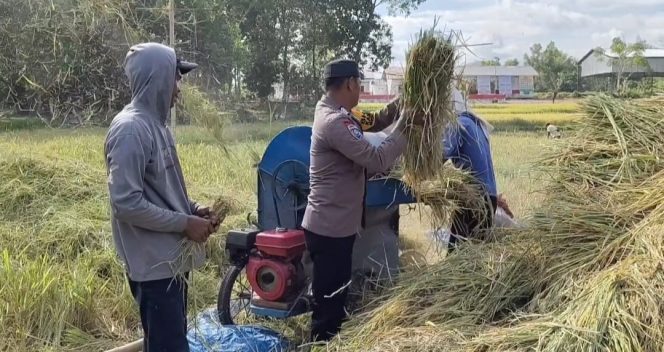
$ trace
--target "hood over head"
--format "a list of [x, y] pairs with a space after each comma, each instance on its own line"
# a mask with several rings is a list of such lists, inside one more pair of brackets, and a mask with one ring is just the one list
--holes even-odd
[[125, 73], [129, 80], [132, 96], [132, 104], [149, 112], [150, 116], [163, 123], [167, 121], [170, 114], [170, 108], [176, 76], [177, 63], [175, 50], [159, 43], [142, 43], [131, 47], [125, 58], [124, 67]]
[[470, 107], [467, 102], [466, 98], [463, 95], [460, 90], [453, 86], [452, 91], [452, 100], [454, 113], [458, 115], [465, 112], [471, 113], [475, 118], [481, 122], [483, 126], [488, 132], [492, 132], [494, 128], [488, 121], [481, 117], [473, 113]]

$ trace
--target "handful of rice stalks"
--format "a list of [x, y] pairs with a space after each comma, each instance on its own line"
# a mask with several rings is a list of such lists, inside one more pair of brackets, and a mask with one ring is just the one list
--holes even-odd
[[229, 214], [233, 212], [234, 209], [236, 209], [236, 202], [232, 199], [225, 197], [219, 197], [215, 202], [213, 206], [213, 210], [217, 215], [219, 219], [219, 223], [221, 224]]
[[[408, 120], [406, 132], [408, 140], [407, 150], [404, 154], [404, 172], [411, 187], [427, 179], [433, 179], [442, 168], [443, 162], [442, 136], [445, 128], [456, 123], [456, 117], [452, 108], [452, 83], [457, 54], [453, 40], [454, 32], [446, 38], [432, 28], [431, 30], [421, 32], [420, 37], [410, 50], [407, 57], [407, 65], [405, 71], [403, 101]], [[415, 116], [423, 116], [423, 123], [420, 127], [414, 123]]]
[[[196, 257], [201, 255], [205, 250], [206, 243], [196, 243], [184, 237], [180, 242], [179, 251], [179, 255], [176, 260], [169, 264], [177, 274], [194, 265]], [[235, 200], [225, 196], [220, 196], [214, 203], [212, 209], [218, 217], [219, 221], [219, 224], [222, 224], [226, 218], [238, 208]]]
[[438, 172], [435, 176], [429, 179], [415, 182], [407, 175], [403, 175], [402, 179], [404, 183], [409, 184], [418, 201], [428, 206], [431, 210], [431, 224], [433, 228], [449, 227], [455, 215], [464, 210], [468, 210], [472, 212], [476, 218], [482, 221], [489, 215], [485, 209], [484, 194], [482, 188], [478, 185], [476, 180], [470, 173], [456, 168], [446, 163]]

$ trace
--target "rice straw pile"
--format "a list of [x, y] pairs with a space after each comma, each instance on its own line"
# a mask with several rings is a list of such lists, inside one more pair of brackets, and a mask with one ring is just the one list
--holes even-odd
[[129, 336], [138, 322], [133, 303], [126, 287], [125, 271], [116, 259], [115, 253], [109, 249], [111, 234], [107, 196], [106, 176], [102, 169], [93, 167], [82, 161], [73, 162], [41, 156], [35, 153], [28, 155], [10, 149], [0, 154], [0, 283], [0, 351], [30, 351], [54, 350], [72, 349], [77, 344], [91, 350], [105, 350], [107, 345], [122, 336]]
[[[457, 56], [457, 52], [452, 41], [453, 33], [446, 38], [433, 29], [421, 32], [418, 40], [409, 51], [407, 61], [404, 78], [403, 97], [403, 104], [408, 115], [408, 126], [406, 131], [408, 139], [408, 145], [404, 155], [404, 174], [410, 183], [409, 187], [415, 187], [425, 180], [435, 179], [443, 166], [443, 153], [441, 139], [445, 128], [450, 125], [456, 123], [456, 117], [452, 108], [452, 81], [454, 77], [454, 70]], [[424, 116], [424, 123], [420, 126], [414, 125], [413, 120], [416, 115]]]
[[367, 312], [352, 318], [345, 326], [341, 336], [329, 346], [327, 350], [356, 351], [628, 351], [662, 352], [664, 346], [664, 137], [664, 97], [642, 101], [621, 101], [602, 95], [589, 98], [583, 105], [584, 118], [567, 144], [554, 151], [545, 161], [544, 171], [550, 174], [546, 200], [528, 228], [513, 230], [511, 234], [491, 243], [468, 243], [442, 262], [419, 271], [405, 273], [397, 286], [371, 304]]

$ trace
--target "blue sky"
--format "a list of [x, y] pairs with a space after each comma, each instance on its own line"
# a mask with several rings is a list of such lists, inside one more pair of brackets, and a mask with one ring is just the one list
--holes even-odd
[[521, 62], [524, 54], [533, 43], [539, 42], [544, 45], [553, 40], [557, 46], [572, 56], [579, 58], [592, 48], [599, 46], [608, 47], [612, 37], [619, 36], [629, 41], [633, 41], [640, 38], [659, 48], [664, 48], [664, 0], [511, 0], [428, 0], [409, 16], [390, 16], [384, 8], [379, 11], [385, 20], [392, 26], [394, 41], [392, 53], [394, 66], [404, 62], [404, 53], [414, 37], [422, 27], [428, 28], [433, 24], [434, 18], [439, 17], [439, 26], [460, 31], [468, 44], [489, 42], [493, 45], [473, 48], [473, 54], [467, 53], [464, 60], [469, 63], [498, 56], [502, 59], [517, 58]]

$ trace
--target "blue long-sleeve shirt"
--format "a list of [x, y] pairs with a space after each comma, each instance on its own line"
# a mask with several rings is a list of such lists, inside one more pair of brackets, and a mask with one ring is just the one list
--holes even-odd
[[463, 112], [458, 115], [459, 126], [447, 130], [444, 137], [444, 153], [445, 159], [450, 159], [454, 164], [457, 167], [470, 172], [476, 177], [479, 182], [483, 184], [490, 196], [497, 196], [497, 189], [488, 133], [484, 127], [482, 121], [469, 112]]

